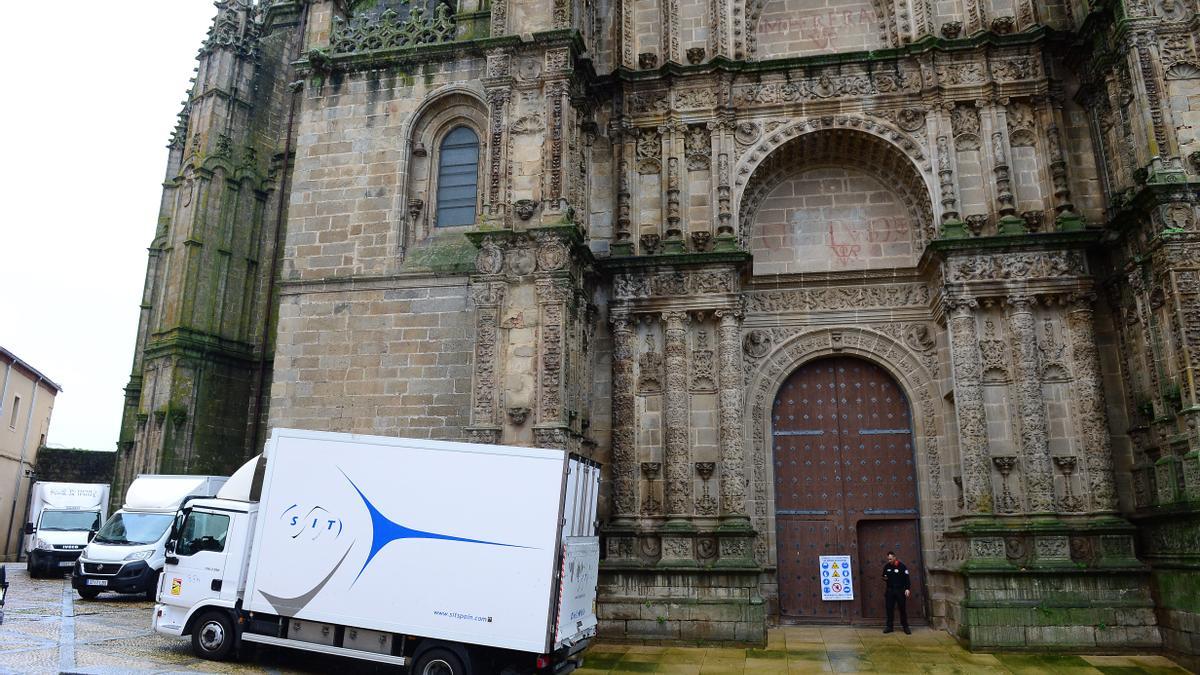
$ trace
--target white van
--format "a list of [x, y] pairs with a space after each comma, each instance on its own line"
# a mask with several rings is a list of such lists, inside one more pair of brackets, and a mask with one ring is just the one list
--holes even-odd
[[174, 475], [141, 475], [130, 485], [124, 506], [105, 522], [83, 552], [73, 570], [72, 585], [83, 599], [95, 599], [101, 592], [142, 593], [149, 599], [153, 599], [165, 558], [165, 546], [176, 512], [187, 498], [195, 496], [214, 496], [227, 479], [223, 477]]

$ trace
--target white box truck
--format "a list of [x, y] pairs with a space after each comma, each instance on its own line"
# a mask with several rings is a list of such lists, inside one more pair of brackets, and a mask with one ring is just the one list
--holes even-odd
[[130, 485], [122, 508], [106, 521], [75, 563], [72, 574], [72, 585], [83, 599], [95, 599], [101, 592], [142, 593], [150, 599], [154, 598], [166, 555], [165, 546], [176, 514], [187, 498], [199, 496], [215, 496], [227, 478], [215, 476], [170, 475], [139, 475]]
[[215, 499], [194, 500], [183, 510], [171, 542], [153, 619], [157, 632], [190, 637], [195, 654], [208, 659], [227, 659], [243, 642], [286, 647], [405, 666], [420, 674], [563, 673], [573, 670], [596, 628], [595, 601], [599, 562], [596, 516], [600, 469], [593, 461], [555, 450], [274, 429], [259, 463], [242, 466]]
[[31, 489], [28, 520], [25, 526], [24, 548], [29, 574], [33, 577], [56, 574], [72, 567], [90, 539], [107, 517], [109, 486], [105, 484], [50, 482], [36, 482]]

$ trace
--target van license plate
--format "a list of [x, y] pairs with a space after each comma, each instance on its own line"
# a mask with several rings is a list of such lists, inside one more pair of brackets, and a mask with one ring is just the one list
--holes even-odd
[[91, 586], [108, 586], [108, 580], [100, 579], [86, 579], [86, 585]]
[[75, 564], [74, 561], [60, 561], [56, 564], [60, 567], [71, 567]]

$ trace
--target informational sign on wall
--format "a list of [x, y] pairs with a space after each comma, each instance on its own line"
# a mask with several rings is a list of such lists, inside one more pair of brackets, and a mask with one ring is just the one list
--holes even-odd
[[850, 559], [850, 555], [839, 555], [835, 556], [819, 556], [822, 601], [842, 601], [854, 599], [853, 582]]

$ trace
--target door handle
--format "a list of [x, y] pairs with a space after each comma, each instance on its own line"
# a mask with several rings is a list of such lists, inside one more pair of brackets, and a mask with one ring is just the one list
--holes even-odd
[[168, 556], [164, 559], [166, 564], [177, 565], [179, 564], [179, 559], [175, 556]]
[[221, 591], [222, 587], [222, 579], [213, 579], [211, 583], [210, 587], [212, 591], [217, 592]]

